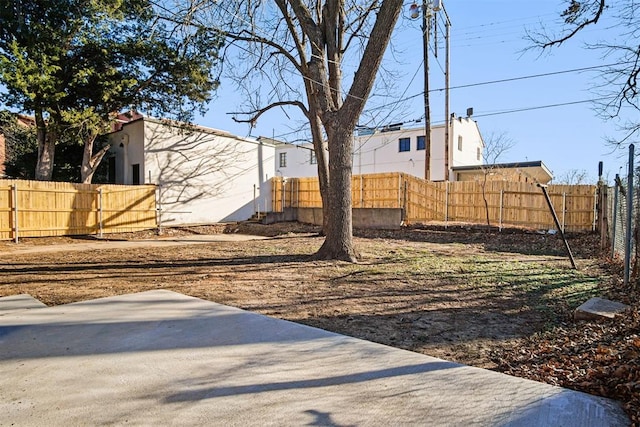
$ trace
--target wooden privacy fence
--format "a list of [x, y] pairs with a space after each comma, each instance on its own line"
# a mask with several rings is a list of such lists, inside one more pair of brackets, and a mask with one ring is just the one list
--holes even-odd
[[71, 183], [16, 180], [0, 180], [0, 240], [16, 240], [20, 237], [32, 237], [97, 234], [135, 231], [155, 228], [157, 224], [156, 215], [156, 187], [152, 185], [127, 186], [119, 185], [75, 184]]
[[[490, 224], [501, 228], [507, 226], [548, 230], [556, 228], [551, 214], [541, 189], [536, 184], [500, 181], [477, 182], [473, 181], [455, 182], [430, 182], [404, 173], [385, 173], [353, 176], [352, 181], [352, 199], [354, 208], [402, 208], [404, 212], [404, 223], [409, 224], [433, 222], [449, 222], [479, 224], [487, 224], [487, 212]], [[589, 231], [595, 229], [596, 207], [596, 186], [586, 185], [548, 185], [548, 191], [563, 231]], [[274, 211], [282, 211], [284, 207], [322, 207], [317, 178], [291, 178], [273, 177], [272, 182], [272, 200]]]

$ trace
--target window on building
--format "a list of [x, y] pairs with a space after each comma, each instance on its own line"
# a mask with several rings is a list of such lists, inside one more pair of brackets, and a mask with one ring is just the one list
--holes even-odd
[[140, 183], [140, 164], [133, 164], [132, 167], [132, 184], [135, 185], [139, 185]]
[[315, 152], [316, 151], [310, 150], [310, 164], [317, 164], [317, 160]]
[[410, 138], [400, 138], [399, 141], [399, 152], [406, 152], [410, 151]]
[[425, 144], [425, 136], [418, 136], [417, 139], [417, 150], [425, 150], [426, 145]]
[[458, 151], [462, 151], [463, 150], [462, 146], [463, 148], [463, 138], [462, 136], [458, 136]]
[[482, 155], [482, 151], [480, 147], [478, 147], [477, 150], [477, 160], [480, 161], [481, 161]]
[[286, 152], [281, 152], [283, 153], [279, 153], [279, 167], [282, 168], [287, 166], [287, 159]]

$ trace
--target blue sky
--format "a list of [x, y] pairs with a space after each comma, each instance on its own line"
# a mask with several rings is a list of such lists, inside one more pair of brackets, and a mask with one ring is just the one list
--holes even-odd
[[[599, 96], [589, 89], [599, 81], [597, 71], [569, 72], [547, 76], [486, 85], [473, 84], [505, 79], [572, 70], [616, 62], [615, 57], [603, 58], [601, 52], [583, 48], [585, 43], [610, 39], [613, 33], [607, 22], [586, 30], [577, 38], [547, 52], [523, 51], [531, 44], [525, 39], [526, 29], [535, 30], [544, 25], [552, 29], [558, 27], [558, 17], [564, 5], [561, 0], [514, 1], [510, 0], [445, 0], [444, 4], [451, 20], [451, 112], [464, 116], [468, 107], [473, 107], [475, 117], [484, 136], [505, 133], [516, 145], [499, 159], [500, 162], [542, 160], [558, 178], [572, 170], [586, 170], [592, 182], [596, 181], [598, 160], [604, 162], [605, 177], [611, 181], [625, 164], [626, 152], [612, 150], [605, 142], [605, 138], [619, 136], [616, 120], [603, 120], [596, 113], [592, 104], [586, 103], [509, 113], [505, 111], [539, 107], [593, 99]], [[397, 122], [409, 122], [423, 117], [422, 96], [415, 96], [422, 92], [422, 40], [419, 20], [410, 20], [408, 2], [393, 37], [394, 51], [386, 56], [385, 67], [398, 73], [393, 90], [383, 97], [377, 90], [368, 109], [376, 102], [383, 104], [402, 98], [410, 98], [401, 107], [377, 116], [371, 124], [380, 125]], [[239, 135], [270, 136], [292, 139], [292, 135], [286, 136], [294, 126], [286, 115], [280, 110], [270, 112], [260, 120], [257, 127], [250, 132], [247, 125], [234, 123], [228, 112], [237, 111], [240, 100], [230, 81], [222, 80], [222, 85], [207, 114], [195, 120], [200, 124], [230, 131]], [[444, 85], [444, 38], [439, 33], [438, 59], [430, 59], [430, 84], [432, 89], [442, 89]], [[432, 123], [436, 124], [444, 121], [444, 97], [442, 91], [434, 91], [430, 97]], [[462, 85], [475, 85], [465, 88], [455, 88]]]

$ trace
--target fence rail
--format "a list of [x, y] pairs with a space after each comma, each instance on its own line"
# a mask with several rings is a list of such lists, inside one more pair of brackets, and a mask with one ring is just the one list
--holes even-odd
[[[489, 181], [485, 183], [469, 181], [459, 182], [430, 182], [404, 173], [386, 173], [354, 176], [352, 180], [352, 199], [354, 208], [403, 208], [405, 223], [452, 222], [479, 224], [487, 224], [487, 220], [492, 226], [503, 227], [510, 226], [548, 230], [556, 228], [542, 191], [535, 184], [500, 181]], [[597, 197], [595, 185], [551, 185], [547, 188], [563, 231], [590, 231], [595, 229]], [[281, 211], [285, 207], [322, 207], [318, 178], [291, 178], [273, 177], [272, 182], [272, 205], [275, 211]]]
[[157, 224], [156, 211], [156, 187], [152, 185], [129, 186], [113, 185], [81, 184], [17, 180], [0, 180], [0, 240], [16, 240], [20, 237], [36, 237], [70, 235], [84, 235], [136, 231], [155, 228]]

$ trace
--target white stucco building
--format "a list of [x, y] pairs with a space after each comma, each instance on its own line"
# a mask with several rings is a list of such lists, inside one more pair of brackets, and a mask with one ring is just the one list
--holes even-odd
[[112, 146], [105, 160], [109, 163], [109, 181], [118, 184], [159, 184], [159, 198], [162, 211], [162, 224], [176, 225], [247, 220], [255, 212], [269, 210], [270, 199], [259, 192], [269, 196], [268, 181], [274, 174], [275, 167], [274, 160], [275, 147], [272, 143], [249, 138], [242, 138], [221, 130], [164, 121], [136, 115], [133, 119], [120, 125], [109, 137]]
[[[390, 172], [404, 172], [423, 178], [425, 177], [425, 160], [424, 127], [404, 128], [400, 126], [392, 126], [386, 129], [379, 129], [368, 131], [361, 131], [354, 137], [353, 164], [353, 174], [363, 174]], [[482, 165], [484, 143], [476, 122], [469, 118], [454, 118], [451, 122], [449, 152], [449, 180], [455, 180], [453, 168], [463, 166]], [[317, 167], [311, 143], [298, 145], [282, 144], [276, 146], [276, 172], [277, 176], [304, 177], [317, 175]], [[430, 180], [435, 181], [445, 180], [445, 124], [431, 128]]]

